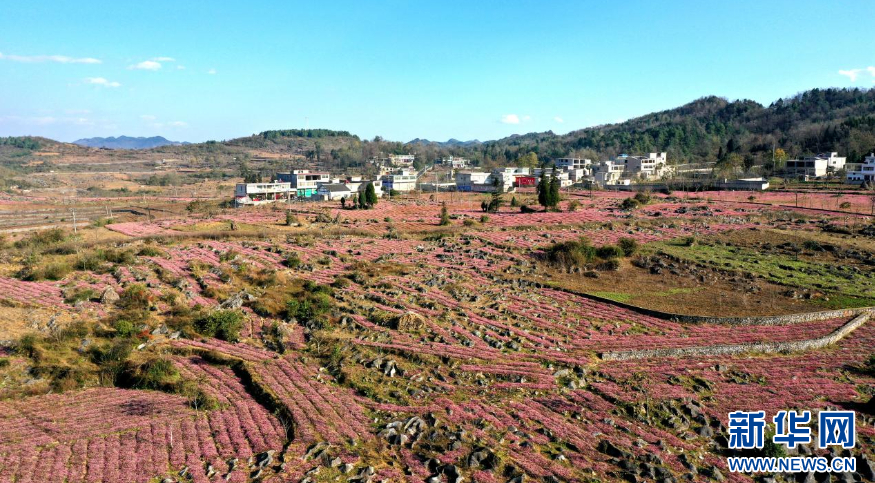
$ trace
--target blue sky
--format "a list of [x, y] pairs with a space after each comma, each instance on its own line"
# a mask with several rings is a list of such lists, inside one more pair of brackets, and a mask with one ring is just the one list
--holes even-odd
[[258, 1], [240, 2], [157, 0], [147, 2], [18, 0], [5, 3], [0, 18], [0, 135], [42, 135], [68, 142], [81, 137], [120, 135], [161, 135], [176, 140], [228, 139], [265, 130], [306, 126], [348, 130], [368, 139], [376, 135], [395, 140], [493, 139], [516, 133], [551, 130], [563, 132], [674, 107], [708, 94], [767, 102], [815, 87], [875, 86], [875, 41], [866, 22], [875, 16], [875, 1], [667, 1], [663, 2], [511, 1]]

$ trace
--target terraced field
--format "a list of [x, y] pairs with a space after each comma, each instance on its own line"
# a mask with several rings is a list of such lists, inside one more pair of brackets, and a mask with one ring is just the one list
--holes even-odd
[[[623, 291], [622, 286], [583, 291], [574, 279], [597, 282], [639, 272], [658, 278], [638, 257], [672, 256], [673, 263], [702, 264], [694, 276], [741, 277], [722, 258], [744, 260], [747, 253], [725, 246], [735, 233], [792, 233], [867, 256], [866, 234], [836, 235], [823, 229], [839, 217], [749, 206], [740, 200], [716, 201], [664, 198], [632, 212], [618, 209], [622, 194], [600, 193], [591, 200], [583, 193], [576, 211], [525, 213], [508, 206], [482, 220], [478, 199], [381, 201], [374, 210], [342, 210], [335, 204], [296, 206], [291, 227], [283, 209], [234, 210], [206, 218], [120, 223], [103, 228], [128, 237], [110, 246], [78, 246], [74, 237], [51, 247], [28, 246], [42, 258], [11, 255], [9, 265], [70, 263], [72, 269], [57, 280], [22, 281], [10, 269], [0, 281], [0, 301], [14, 307], [52, 307], [90, 325], [59, 328], [40, 339], [8, 343], [3, 356], [0, 419], [0, 481], [142, 482], [165, 481], [311, 482], [344, 481], [515, 482], [530, 481], [753, 481], [752, 477], [727, 471], [727, 412], [731, 411], [841, 408], [858, 410], [858, 479], [872, 480], [875, 328], [866, 309], [838, 310], [800, 317], [747, 318], [679, 317], [667, 310], [616, 303], [598, 294]], [[613, 268], [586, 267], [570, 270], [551, 265], [546, 255], [555, 244], [583, 236], [597, 248], [635, 239], [638, 253], [624, 253]], [[872, 274], [863, 261], [847, 296], [863, 296]], [[240, 330], [230, 336], [215, 327], [233, 313]], [[668, 300], [681, 294], [666, 281], [652, 288]], [[787, 298], [809, 313], [824, 309], [817, 301]], [[706, 287], [696, 294], [712, 308], [720, 293]], [[833, 337], [817, 349], [796, 350], [797, 343]], [[442, 200], [453, 217], [450, 227], [438, 225]], [[765, 290], [776, 282], [763, 277], [744, 280]], [[719, 356], [714, 347], [741, 347]], [[769, 344], [786, 348], [774, 353], [761, 349]], [[618, 351], [635, 357], [611, 360]]]

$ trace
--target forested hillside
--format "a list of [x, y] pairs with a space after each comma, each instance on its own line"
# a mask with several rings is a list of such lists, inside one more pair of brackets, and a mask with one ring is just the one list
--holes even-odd
[[485, 143], [481, 149], [481, 156], [488, 162], [499, 164], [512, 161], [529, 152], [535, 152], [541, 160], [575, 153], [597, 158], [606, 158], [621, 153], [668, 152], [670, 159], [681, 162], [723, 161], [731, 154], [758, 164], [771, 162], [773, 149], [782, 149], [790, 157], [825, 151], [838, 151], [852, 162], [860, 159], [875, 148], [875, 90], [855, 89], [814, 89], [786, 99], [781, 99], [766, 107], [749, 100], [730, 101], [714, 96], [700, 99], [678, 108], [650, 114], [621, 123], [587, 128], [559, 136], [549, 132], [514, 136]]

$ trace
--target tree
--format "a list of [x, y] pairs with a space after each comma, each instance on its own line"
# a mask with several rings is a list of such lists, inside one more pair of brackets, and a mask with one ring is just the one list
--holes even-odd
[[366, 198], [366, 197], [365, 193], [360, 193], [358, 197], [358, 204], [360, 209], [365, 209], [369, 208]]
[[440, 216], [440, 223], [438, 223], [442, 226], [446, 226], [451, 224], [451, 223], [447, 207], [445, 201], [442, 205]]
[[358, 205], [358, 197], [357, 193], [353, 193], [350, 200], [351, 202], [351, 208], [355, 209]]
[[540, 178], [537, 186], [538, 204], [545, 208], [549, 207], [549, 184], [546, 173], [546, 168], [542, 169]]
[[551, 179], [549, 185], [549, 194], [548, 199], [549, 203], [548, 207], [554, 208], [559, 205], [560, 197], [560, 183], [556, 173], [556, 168], [554, 167], [552, 171]]
[[372, 182], [369, 182], [365, 190], [365, 195], [367, 203], [370, 207], [375, 206], [378, 202], [378, 198], [376, 194], [375, 188]]
[[346, 207], [346, 196], [345, 196], [343, 197], [342, 197], [340, 201], [341, 201], [341, 205], [344, 210]]
[[537, 155], [533, 152], [529, 152], [519, 158], [517, 164], [522, 167], [530, 168], [534, 168], [538, 166], [538, 159]]

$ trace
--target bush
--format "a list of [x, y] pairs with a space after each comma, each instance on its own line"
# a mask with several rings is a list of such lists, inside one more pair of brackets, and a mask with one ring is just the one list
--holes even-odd
[[596, 269], [600, 271], [615, 271], [619, 270], [620, 266], [619, 261], [615, 259], [610, 259], [602, 262], [597, 265]]
[[633, 197], [634, 198], [628, 198], [624, 199], [620, 206], [621, 209], [627, 210], [631, 210], [639, 207], [641, 203], [637, 199]]
[[624, 256], [628, 257], [634, 255], [638, 250], [639, 246], [637, 241], [632, 238], [624, 237], [619, 239], [617, 244], [619, 248], [624, 252]]
[[131, 284], [122, 293], [117, 303], [118, 306], [124, 309], [132, 311], [146, 311], [150, 308], [153, 296], [151, 292], [143, 285], [139, 284]]
[[473, 219], [468, 218], [468, 219], [463, 220], [463, 225], [467, 227], [471, 227], [477, 224], [476, 223]]
[[558, 266], [564, 267], [581, 266], [585, 265], [595, 259], [596, 255], [596, 251], [585, 237], [577, 241], [568, 241], [558, 243], [550, 247], [545, 250], [545, 255], [548, 261]]
[[137, 376], [135, 386], [142, 389], [165, 390], [173, 386], [179, 377], [179, 372], [169, 359], [162, 358], [158, 358], [147, 362], [140, 367]]
[[398, 190], [392, 189], [389, 191], [389, 195], [392, 197], [396, 197], [400, 195], [401, 194]]
[[301, 264], [301, 261], [297, 252], [291, 251], [293, 252], [288, 252], [285, 259], [285, 263], [287, 267], [294, 269], [298, 268]]
[[620, 247], [613, 245], [605, 245], [596, 249], [596, 257], [606, 260], [621, 258], [624, 256], [624, 252]]
[[288, 226], [292, 226], [298, 224], [299, 222], [297, 215], [291, 211], [287, 211], [286, 214], [285, 220], [285, 224]]
[[149, 257], [163, 257], [165, 254], [159, 249], [155, 247], [146, 245], [142, 247], [138, 252], [138, 256]]
[[73, 305], [77, 303], [85, 301], [95, 300], [100, 296], [93, 289], [88, 288], [84, 289], [77, 290], [65, 297], [65, 303]]
[[213, 337], [230, 342], [235, 342], [239, 340], [239, 334], [243, 324], [243, 315], [239, 312], [232, 310], [216, 310], [200, 317], [195, 320], [194, 325], [195, 329], [201, 334], [206, 336]]
[[483, 223], [487, 223], [489, 220], [490, 219], [488, 215], [482, 215], [480, 218], [480, 222]]
[[125, 338], [129, 337], [135, 333], [135, 329], [134, 325], [131, 321], [124, 319], [119, 319], [112, 325], [116, 332], [116, 336]]
[[579, 208], [580, 204], [577, 200], [570, 200], [567, 206], [567, 211], [570, 212], [574, 212]]
[[440, 217], [440, 221], [439, 225], [441, 226], [445, 226], [450, 225], [451, 221], [449, 215], [448, 210], [445, 203], [443, 203], [441, 209]]
[[639, 191], [634, 195], [634, 199], [640, 203], [641, 205], [645, 205], [651, 202], [651, 195], [649, 192], [645, 191]]
[[18, 248], [33, 247], [40, 248], [62, 242], [66, 239], [66, 234], [60, 227], [47, 230], [34, 232], [26, 238], [21, 239], [15, 242], [15, 246]]
[[851, 203], [849, 202], [842, 202], [839, 206], [840, 209], [847, 209], [851, 208]]
[[523, 213], [533, 213], [537, 212], [537, 210], [529, 207], [528, 206], [523, 204], [523, 205], [520, 206], [520, 212]]

